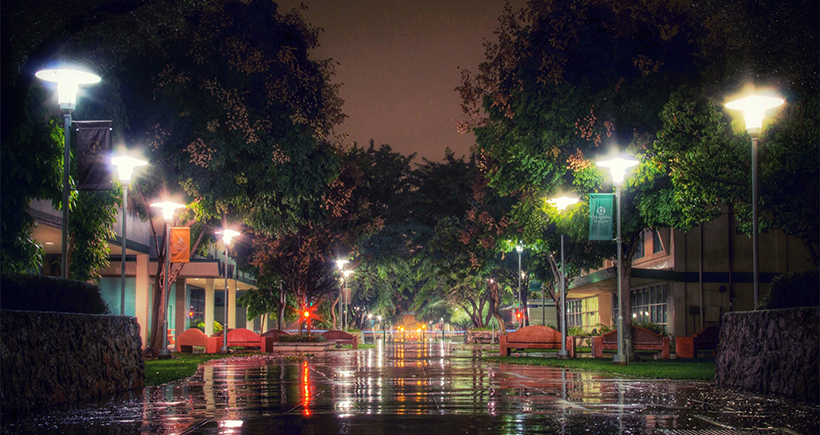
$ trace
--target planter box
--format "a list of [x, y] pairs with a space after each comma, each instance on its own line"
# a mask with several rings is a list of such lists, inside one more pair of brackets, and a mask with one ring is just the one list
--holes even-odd
[[286, 342], [284, 343], [278, 342], [272, 344], [269, 350], [273, 352], [290, 353], [320, 353], [330, 351], [334, 349], [336, 343], [330, 342], [308, 343], [294, 343]]

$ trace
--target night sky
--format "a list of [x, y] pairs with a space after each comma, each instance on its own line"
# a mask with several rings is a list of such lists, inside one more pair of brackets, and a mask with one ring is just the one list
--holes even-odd
[[[342, 84], [340, 95], [345, 102], [343, 110], [349, 117], [345, 123], [338, 127], [336, 133], [349, 133], [350, 141], [366, 147], [372, 138], [377, 145], [388, 144], [396, 151], [406, 155], [415, 152], [421, 157], [437, 161], [443, 158], [447, 146], [458, 156], [466, 155], [473, 142], [473, 134], [458, 134], [455, 123], [463, 118], [458, 93], [454, 90], [460, 83], [460, 67], [474, 72], [484, 56], [483, 40], [492, 39], [504, 6], [503, 0], [301, 0], [309, 8], [302, 13], [310, 24], [324, 29], [320, 36], [321, 47], [313, 53], [316, 59], [332, 58], [338, 62], [334, 82]], [[281, 13], [299, 5], [300, 0], [281, 0]], [[525, 0], [515, 0], [510, 3], [517, 9], [524, 5]]]

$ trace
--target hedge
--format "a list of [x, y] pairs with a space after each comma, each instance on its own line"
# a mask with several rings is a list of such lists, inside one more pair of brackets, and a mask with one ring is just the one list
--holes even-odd
[[41, 275], [11, 274], [3, 274], [0, 278], [0, 308], [7, 310], [42, 311], [87, 314], [110, 314], [110, 310], [102, 297], [98, 286], [84, 282]]

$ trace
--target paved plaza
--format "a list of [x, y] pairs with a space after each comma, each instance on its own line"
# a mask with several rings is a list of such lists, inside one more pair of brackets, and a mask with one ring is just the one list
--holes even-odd
[[375, 348], [356, 351], [339, 351], [306, 359], [279, 357], [232, 358], [208, 362], [196, 375], [188, 379], [103, 400], [50, 410], [20, 421], [4, 422], [3, 433], [128, 434], [425, 434], [497, 434], [536, 433], [575, 434], [817, 434], [820, 430], [820, 406], [719, 388], [710, 383], [629, 379], [611, 375], [561, 369], [482, 362], [480, 356], [497, 354], [495, 348], [479, 348], [445, 342], [429, 343], [379, 343]]

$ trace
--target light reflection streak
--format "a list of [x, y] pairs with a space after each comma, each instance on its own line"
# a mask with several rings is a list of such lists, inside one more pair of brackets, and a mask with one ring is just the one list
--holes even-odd
[[303, 399], [302, 403], [303, 407], [303, 414], [306, 416], [310, 416], [311, 412], [309, 408], [311, 397], [311, 391], [312, 387], [310, 381], [310, 368], [306, 359], [302, 364], [302, 385]]

